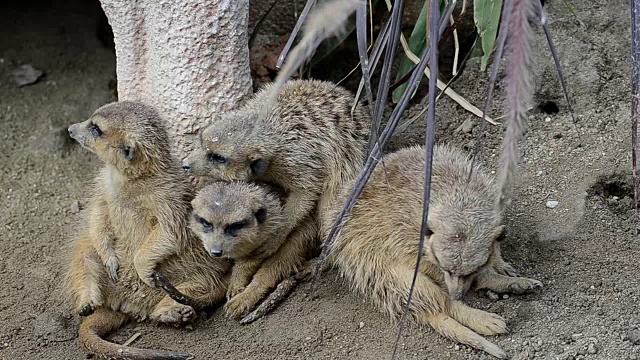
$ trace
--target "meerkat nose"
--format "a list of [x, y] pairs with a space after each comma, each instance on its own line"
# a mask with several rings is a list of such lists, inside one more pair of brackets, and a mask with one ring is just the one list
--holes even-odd
[[190, 166], [188, 162], [187, 163], [186, 159], [183, 159], [181, 163], [182, 168], [185, 172], [189, 172], [190, 168]]
[[210, 252], [212, 256], [218, 257], [222, 256], [223, 251], [221, 250], [212, 249]]
[[68, 132], [71, 138], [72, 136], [73, 138], [74, 132], [74, 126], [72, 125], [68, 127]]

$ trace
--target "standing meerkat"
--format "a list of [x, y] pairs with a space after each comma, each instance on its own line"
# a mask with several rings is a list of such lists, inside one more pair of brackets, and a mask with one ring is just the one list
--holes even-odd
[[172, 160], [167, 134], [156, 111], [142, 104], [130, 102], [117, 102], [100, 107], [88, 120], [69, 126], [69, 134], [84, 147], [97, 155], [105, 164], [96, 179], [93, 194], [87, 210], [87, 226], [73, 244], [66, 281], [67, 293], [76, 311], [86, 317], [80, 326], [79, 339], [87, 350], [103, 358], [124, 359], [187, 359], [188, 354], [129, 348], [104, 341], [101, 337], [131, 319], [138, 320], [149, 319], [163, 323], [178, 325], [192, 320], [196, 315], [193, 307], [177, 303], [160, 290], [146, 285], [153, 285], [152, 273], [157, 271], [164, 275], [178, 290], [192, 298], [194, 307], [203, 307], [224, 300], [229, 265], [226, 261], [210, 257], [187, 227], [192, 195], [191, 186], [176, 162]]
[[[498, 315], [469, 307], [459, 301], [470, 287], [489, 289], [498, 293], [524, 293], [543, 286], [539, 281], [515, 276], [515, 270], [502, 259], [498, 239], [503, 231], [501, 215], [496, 213], [493, 206], [498, 193], [493, 181], [476, 164], [470, 177], [471, 161], [461, 152], [440, 144], [434, 148], [431, 196], [428, 219], [429, 232], [425, 244], [425, 256], [421, 262], [409, 313], [419, 323], [428, 324], [443, 336], [486, 352], [500, 359], [508, 358], [504, 351], [479, 335], [494, 335], [508, 332], [505, 320]], [[376, 169], [329, 251], [328, 262], [338, 268], [354, 287], [371, 299], [382, 310], [395, 319], [402, 314], [411, 286], [415, 265], [422, 221], [425, 159], [424, 147], [412, 147], [385, 156], [383, 168]], [[335, 220], [352, 187], [353, 183], [345, 185], [334, 208], [325, 214], [326, 222]]]
[[[295, 269], [301, 268], [305, 260], [313, 256], [309, 243], [317, 242], [318, 230], [314, 221], [306, 221], [286, 238], [279, 236], [281, 230], [286, 223], [283, 213], [283, 201], [281, 191], [268, 184], [236, 181], [232, 182], [216, 182], [201, 189], [192, 202], [193, 212], [190, 225], [192, 230], [202, 241], [205, 248], [211, 255], [225, 257], [234, 260], [227, 295], [228, 301], [225, 308], [228, 317], [236, 319], [247, 314], [266, 294]], [[300, 257], [288, 256], [293, 252], [305, 255]]]

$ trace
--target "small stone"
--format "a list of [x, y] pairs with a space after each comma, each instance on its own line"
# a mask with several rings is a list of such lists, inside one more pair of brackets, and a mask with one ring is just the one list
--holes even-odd
[[456, 344], [454, 347], [455, 352], [456, 351], [459, 351], [461, 349], [459, 345]]
[[494, 292], [490, 290], [488, 290], [486, 294], [487, 294], [488, 298], [495, 301], [495, 300], [499, 300], [499, 295]]
[[541, 177], [543, 175], [543, 171], [538, 171], [536, 174], [537, 177]]
[[12, 74], [14, 81], [18, 87], [22, 87], [28, 85], [36, 83], [44, 75], [43, 71], [36, 69], [32, 66], [28, 64], [25, 64], [12, 71]]
[[571, 339], [574, 341], [576, 341], [583, 337], [583, 334], [581, 333], [571, 334]]
[[550, 200], [545, 203], [546, 207], [552, 209], [556, 208], [559, 204], [559, 202], [554, 200]]
[[359, 324], [359, 328], [362, 329], [365, 325], [365, 323], [361, 321]]
[[80, 200], [75, 200], [72, 204], [70, 209], [71, 213], [75, 214], [79, 212], [81, 209], [81, 205], [79, 201]]
[[457, 129], [457, 131], [461, 131], [468, 134], [472, 133], [472, 130], [474, 126], [474, 123], [470, 117], [469, 119], [465, 120], [461, 126]]
[[590, 343], [588, 346], [587, 351], [588, 354], [597, 354], [598, 350], [594, 343]]
[[502, 297], [504, 300], [509, 299], [509, 295], [508, 294], [504, 294]]
[[548, 123], [551, 122], [551, 118], [548, 116], [546, 117], [545, 117], [544, 121]]

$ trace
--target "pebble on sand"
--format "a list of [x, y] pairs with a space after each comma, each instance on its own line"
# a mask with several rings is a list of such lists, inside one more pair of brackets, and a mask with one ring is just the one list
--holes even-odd
[[554, 200], [550, 200], [545, 203], [546, 207], [552, 209], [556, 208], [559, 204], [559, 202]]

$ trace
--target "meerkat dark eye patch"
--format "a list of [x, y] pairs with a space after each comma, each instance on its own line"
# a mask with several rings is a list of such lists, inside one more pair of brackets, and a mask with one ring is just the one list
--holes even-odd
[[259, 176], [257, 177], [263, 176], [266, 172], [268, 165], [268, 161], [264, 159], [259, 159], [252, 161], [250, 165], [251, 171], [253, 176]]
[[93, 137], [96, 138], [97, 138], [103, 135], [103, 133], [99, 126], [92, 122], [89, 125], [89, 130]]
[[226, 226], [225, 229], [225, 233], [232, 236], [237, 236], [237, 233], [248, 225], [249, 225], [249, 221], [247, 220], [243, 220], [241, 221], [235, 222]]
[[207, 159], [211, 162], [215, 163], [219, 163], [222, 164], [227, 162], [227, 159], [223, 156], [219, 154], [210, 152], [207, 155]]
[[201, 217], [194, 213], [193, 215], [195, 220], [202, 225], [205, 231], [206, 232], [207, 232], [211, 231], [212, 227], [212, 224], [205, 219]]
[[258, 224], [262, 224], [265, 222], [267, 214], [267, 210], [265, 208], [261, 208], [256, 211], [255, 215], [256, 221], [257, 219]]

